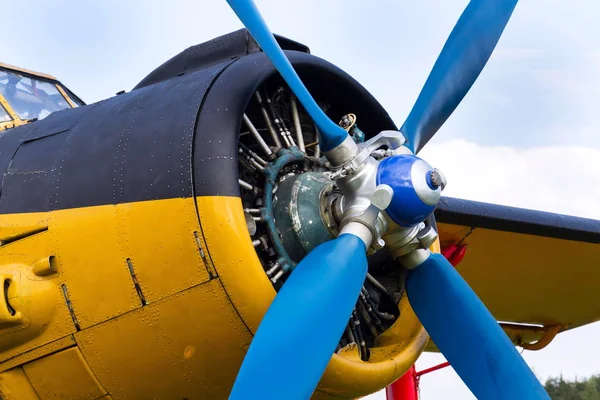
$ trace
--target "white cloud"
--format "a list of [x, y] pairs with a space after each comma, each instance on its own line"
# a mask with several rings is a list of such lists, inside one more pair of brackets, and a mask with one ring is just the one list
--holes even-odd
[[433, 165], [443, 170], [448, 178], [448, 185], [444, 194], [448, 196], [566, 214], [600, 219], [600, 210], [596, 207], [600, 194], [600, 185], [596, 184], [600, 167], [600, 149], [589, 148], [578, 146], [562, 146], [540, 147], [525, 149], [484, 146], [458, 139], [444, 143], [427, 146], [420, 155]]
[[511, 48], [501, 48], [494, 52], [494, 59], [504, 59], [512, 61], [520, 61], [540, 58], [545, 55], [545, 51], [541, 49], [537, 48], [526, 48], [515, 47]]

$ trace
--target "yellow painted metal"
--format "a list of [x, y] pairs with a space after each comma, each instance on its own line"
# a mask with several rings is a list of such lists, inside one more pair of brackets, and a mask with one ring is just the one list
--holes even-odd
[[32, 271], [36, 276], [40, 277], [47, 276], [53, 274], [57, 272], [56, 266], [55, 265], [54, 256], [48, 256], [40, 259], [35, 262], [33, 266]]
[[11, 106], [6, 100], [2, 94], [0, 94], [0, 107], [2, 107], [10, 117], [13, 120], [0, 123], [0, 130], [3, 130], [15, 127], [16, 126], [22, 125], [26, 122], [20, 120], [18, 116], [14, 111]]
[[[210, 255], [215, 265], [218, 274], [235, 308], [251, 331], [255, 332], [257, 327], [275, 295], [275, 291], [268, 280], [258, 259], [248, 234], [242, 204], [239, 197], [197, 197], [197, 203], [202, 227]], [[348, 398], [363, 396], [383, 388], [398, 378], [412, 366], [423, 350], [429, 338], [408, 303], [408, 299], [404, 296], [399, 305], [401, 316], [391, 328], [378, 339], [369, 362], [359, 360], [356, 349], [347, 349], [333, 356], [321, 381], [316, 397], [332, 394], [339, 397]], [[440, 251], [437, 243], [433, 251]]]
[[555, 326], [543, 327], [543, 335], [536, 341], [523, 339], [522, 337], [518, 337], [517, 344], [524, 348], [526, 350], [535, 351], [540, 350], [546, 347], [555, 338], [557, 334], [561, 332], [564, 327], [560, 325], [553, 325]]
[[194, 234], [199, 228], [193, 199], [170, 199], [163, 200], [53, 211], [49, 215], [49, 229], [56, 254], [56, 265], [62, 282], [67, 285], [69, 296], [82, 329], [94, 325], [142, 306], [140, 294], [136, 289], [134, 279], [129, 268], [128, 259], [146, 301], [151, 302], [208, 280], [208, 274], [199, 254]]
[[208, 272], [202, 260], [194, 233], [200, 230], [193, 198], [174, 199], [122, 204], [116, 207], [117, 211], [118, 232], [124, 257], [130, 259], [142, 289], [145, 298], [149, 303], [209, 280]]
[[4, 400], [40, 400], [40, 399], [21, 366], [4, 372], [0, 373], [0, 397]]
[[141, 306], [126, 260], [131, 260], [148, 301], [152, 301], [208, 280], [208, 274], [199, 254], [194, 234], [199, 228], [192, 199], [174, 199], [161, 201], [137, 203], [136, 207], [128, 204], [92, 207], [43, 213], [0, 215], [0, 241], [11, 241], [50, 228], [42, 234], [44, 251], [34, 251], [37, 245], [42, 243], [37, 234], [0, 247], [0, 257], [7, 256], [3, 264], [16, 263], [17, 252], [27, 254], [21, 263], [39, 267], [39, 261], [55, 253], [54, 264], [58, 272], [57, 283], [66, 285], [81, 327], [90, 326]]
[[0, 372], [2, 372], [48, 355], [67, 348], [76, 346], [77, 345], [73, 336], [69, 334], [69, 336], [49, 343], [11, 358], [1, 363], [0, 364]]
[[[497, 320], [546, 326], [563, 325], [569, 328], [587, 324], [600, 319], [600, 296], [597, 295], [600, 278], [600, 269], [597, 264], [600, 259], [600, 245], [538, 236], [506, 232], [477, 228], [463, 240], [469, 247], [464, 258], [456, 268], [490, 310]], [[460, 242], [470, 230], [469, 227], [445, 224], [438, 224], [443, 245]]]
[[126, 239], [120, 235], [118, 206], [108, 205], [53, 211], [49, 217], [49, 233], [51, 237], [51, 244], [56, 256], [56, 265], [61, 282], [66, 285], [69, 297], [73, 306], [73, 310], [82, 329], [117, 316], [141, 306], [141, 304], [126, 262], [127, 257], [122, 248]]
[[[173, 199], [53, 211], [49, 213], [0, 215], [0, 278], [10, 280], [8, 299], [20, 316], [17, 325], [5, 304], [0, 301], [0, 370], [17, 376], [21, 365], [38, 365], [40, 379], [50, 368], [45, 360], [57, 351], [67, 348], [75, 355], [78, 348], [89, 365], [80, 363], [73, 373], [94, 375], [113, 398], [226, 398], [252, 337], [275, 294], [248, 236], [241, 200], [236, 197], [215, 196], [192, 199]], [[476, 229], [467, 239], [470, 247], [459, 269], [467, 280], [501, 320], [534, 323], [568, 320], [583, 323], [596, 315], [585, 302], [595, 304], [591, 293], [595, 270], [577, 255], [598, 259], [597, 247], [586, 248], [586, 244]], [[401, 316], [396, 323], [376, 340], [369, 362], [359, 360], [356, 347], [348, 346], [333, 356], [314, 398], [355, 398], [383, 388], [408, 369], [424, 349], [429, 339], [404, 296], [399, 305]], [[440, 224], [441, 238], [450, 244], [462, 239], [469, 228]], [[518, 318], [529, 310], [544, 306], [551, 301], [555, 318]], [[563, 251], [576, 257], [577, 277], [558, 276], [559, 266], [570, 265]], [[62, 292], [63, 284], [67, 289], [74, 316], [81, 326], [78, 332]], [[554, 279], [553, 290], [535, 292], [538, 288], [548, 276]], [[530, 343], [540, 340], [539, 329], [520, 336]], [[560, 284], [570, 287], [570, 293], [555, 301]], [[32, 379], [33, 385], [51, 385], [61, 379], [44, 382]], [[543, 250], [553, 252], [554, 261], [538, 254]], [[586, 302], [574, 291], [588, 290]], [[583, 306], [587, 316], [573, 319]], [[7, 382], [28, 382], [21, 375]], [[545, 301], [536, 301], [528, 287]], [[104, 392], [91, 394], [88, 398], [105, 396]]]
[[[546, 328], [542, 326], [516, 324], [508, 323], [500, 323], [501, 328], [503, 329], [505, 333], [511, 340], [515, 346], [519, 346], [527, 349], [528, 350], [538, 350], [546, 346], [556, 335], [561, 327], [557, 326]], [[439, 352], [439, 350], [433, 341], [430, 340], [426, 346], [425, 351], [430, 352]]]
[[36, 212], [38, 213], [10, 214], [6, 214], [0, 215], [0, 243], [10, 241], [16, 238], [28, 236], [36, 232], [40, 232], [47, 229], [48, 225], [48, 213]]
[[14, 128], [16, 126], [14, 122], [15, 121], [9, 121], [7, 122], [0, 122], [0, 131], [2, 131], [8, 129]]
[[507, 323], [500, 323], [500, 326], [509, 337], [515, 345], [521, 345], [525, 343], [536, 343], [545, 336], [546, 330], [543, 326], [527, 325]]
[[371, 357], [367, 363], [360, 360], [356, 346], [348, 346], [332, 357], [327, 369], [319, 385], [319, 390], [345, 398], [356, 398], [382, 389], [399, 378], [413, 365], [424, 349], [429, 337], [416, 317], [405, 295], [399, 305], [401, 315], [392, 327], [378, 337], [375, 345], [371, 350]]
[[[37, 261], [52, 254], [50, 247], [50, 235], [48, 231], [43, 231], [0, 246], [0, 275], [5, 280], [9, 279], [8, 292], [8, 302], [15, 311], [14, 316], [3, 314], [4, 318], [0, 324], [0, 363], [49, 343], [65, 337], [75, 332], [75, 328], [68, 309], [62, 296], [61, 285], [59, 274], [52, 274], [45, 276], [38, 276], [33, 272], [33, 268]], [[5, 223], [12, 226], [16, 225], [13, 220], [19, 219], [18, 215], [3, 215], [0, 221], [0, 227]], [[0, 309], [7, 311], [7, 306], [3, 295]]]
[[37, 72], [23, 68], [0, 62], [0, 68], [10, 69], [10, 70], [36, 76], [55, 81], [57, 81], [57, 78], [56, 78], [51, 75], [43, 73]]
[[[232, 309], [233, 321], [221, 321], [228, 299], [218, 280], [206, 287], [206, 293], [197, 301], [187, 301], [193, 294], [183, 295], [186, 290], [209, 280], [208, 269], [202, 259], [198, 245], [203, 243], [193, 198], [166, 200], [55, 211], [46, 213], [0, 215], [0, 236], [6, 241], [0, 248], [0, 274], [23, 277], [32, 285], [29, 304], [46, 307], [49, 321], [45, 331], [39, 332], [33, 324], [23, 329], [27, 336], [0, 329], [0, 348], [6, 342], [7, 351], [0, 353], [1, 366], [9, 368], [42, 356], [49, 347], [58, 351], [57, 340], [76, 331], [62, 293], [62, 284], [66, 285], [74, 313], [83, 330], [80, 337], [88, 346], [101, 344], [114, 347], [115, 337], [88, 334], [86, 328], [93, 325], [100, 330], [120, 325], [119, 315], [129, 316], [146, 326], [131, 310], [142, 309], [141, 314], [150, 313], [152, 319], [159, 310], [166, 315], [161, 321], [172, 325], [162, 331], [160, 345], [155, 347], [121, 348], [114, 361], [120, 364], [124, 356], [132, 358], [146, 351], [168, 357], [180, 356], [166, 352], [172, 337], [194, 337], [200, 344], [186, 338], [190, 347], [185, 350], [186, 357], [192, 357], [196, 349], [203, 349], [195, 355], [196, 362], [211, 360], [205, 355], [229, 334], [241, 340], [235, 357], [241, 359], [251, 337]], [[237, 363], [225, 362], [206, 382], [217, 382], [215, 389], [221, 392], [230, 388], [218, 384], [221, 374], [231, 381], [237, 370], [229, 367]], [[212, 356], [215, 360], [202, 365], [201, 381], [205, 370], [219, 364], [219, 359], [230, 361], [226, 353], [232, 341], [222, 342], [224, 349]], [[143, 308], [127, 264], [129, 258], [138, 282], [149, 305]], [[138, 367], [127, 369], [118, 366], [109, 371], [109, 381], [115, 372], [123, 376], [123, 382], [131, 380], [130, 374]], [[207, 319], [190, 325], [187, 318], [193, 317], [190, 307], [196, 312], [211, 311]], [[15, 301], [16, 310], [26, 316], [32, 314]], [[136, 342], [140, 338], [132, 331], [130, 338]], [[213, 331], [215, 335], [209, 341], [206, 331]], [[148, 364], [151, 374], [158, 365]], [[118, 335], [130, 333], [118, 328]], [[156, 303], [170, 297], [173, 301]], [[10, 285], [11, 293], [19, 287]], [[36, 324], [44, 318], [33, 318]], [[156, 380], [160, 387], [165, 382]], [[98, 369], [107, 370], [101, 364]]]
[[210, 196], [196, 198], [202, 229], [210, 257], [230, 299], [246, 326], [254, 333], [275, 296], [276, 292], [266, 275], [253, 247], [248, 231], [240, 197]]
[[107, 394], [91, 371], [78, 348], [70, 348], [23, 365], [23, 369], [29, 380], [39, 396], [43, 400], [66, 399], [94, 400], [106, 394]]
[[58, 90], [66, 100], [72, 108], [74, 108], [78, 106], [63, 88], [61, 84], [55, 83], [55, 85]]
[[218, 278], [163, 299], [104, 323], [77, 333], [76, 338], [82, 352], [102, 384], [114, 399], [128, 398], [143, 399], [159, 398], [163, 399], [200, 398], [215, 399], [226, 398], [232, 385], [251, 338], [228, 299]]

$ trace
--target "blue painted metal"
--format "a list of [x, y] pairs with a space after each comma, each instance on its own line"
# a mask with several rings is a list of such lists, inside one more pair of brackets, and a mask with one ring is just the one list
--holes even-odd
[[549, 398], [541, 385], [494, 318], [484, 305], [451, 264], [441, 254], [432, 254], [423, 264], [408, 272], [406, 280], [406, 288], [410, 303], [419, 319], [437, 346], [464, 382], [478, 399], [517, 399], [528, 400]]
[[309, 399], [316, 387], [341, 337], [357, 299], [367, 273], [366, 247], [358, 237], [351, 234], [342, 234], [338, 238], [324, 243], [317, 247], [300, 262], [280, 290], [263, 319], [248, 351], [230, 395], [230, 400], [247, 399]]
[[435, 64], [414, 106], [400, 130], [408, 140], [408, 147], [416, 153], [430, 140], [459, 104], [481, 72], [492, 53], [516, 5], [517, 0], [471, 0], [450, 35]]
[[411, 173], [412, 166], [420, 158], [410, 155], [399, 155], [384, 159], [379, 165], [376, 179], [377, 185], [382, 184], [387, 184], [393, 189], [394, 193], [391, 203], [386, 211], [392, 220], [401, 226], [414, 226], [424, 221], [435, 209], [435, 205], [429, 205], [423, 202], [416, 192], [412, 182]]
[[300, 79], [275, 39], [252, 0], [227, 0], [230, 6], [280, 73], [319, 129], [321, 135], [320, 142], [320, 146], [323, 151], [329, 151], [336, 147], [344, 141], [348, 134], [345, 130], [331, 121], [314, 100]]

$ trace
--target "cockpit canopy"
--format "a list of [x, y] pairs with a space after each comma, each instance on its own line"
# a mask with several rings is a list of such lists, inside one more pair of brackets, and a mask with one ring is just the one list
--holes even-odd
[[43, 119], [55, 111], [76, 107], [85, 104], [58, 82], [58, 81], [11, 69], [0, 66], [0, 130], [23, 124], [29, 122]]

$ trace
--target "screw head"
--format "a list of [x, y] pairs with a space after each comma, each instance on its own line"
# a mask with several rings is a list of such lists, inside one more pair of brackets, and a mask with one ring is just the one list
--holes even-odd
[[446, 188], [447, 181], [445, 176], [439, 169], [435, 168], [430, 172], [429, 176], [431, 184], [436, 188], [440, 187], [442, 191]]

